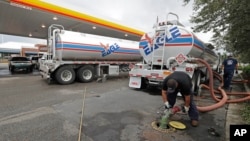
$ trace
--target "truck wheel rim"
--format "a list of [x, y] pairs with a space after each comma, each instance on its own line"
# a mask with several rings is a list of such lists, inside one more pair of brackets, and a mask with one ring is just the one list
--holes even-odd
[[64, 71], [63, 71], [61, 75], [61, 79], [64, 81], [70, 81], [72, 78], [72, 73], [70, 71], [66, 70]]
[[91, 79], [92, 75], [91, 71], [87, 70], [85, 70], [82, 75], [85, 80], [87, 80]]

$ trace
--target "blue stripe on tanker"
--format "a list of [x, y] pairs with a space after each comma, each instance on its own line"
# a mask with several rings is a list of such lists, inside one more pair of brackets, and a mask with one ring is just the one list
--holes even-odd
[[[185, 46], [187, 45], [185, 44], [190, 44], [191, 46], [192, 42], [192, 38], [177, 38], [171, 41], [167, 42], [167, 44], [170, 44], [174, 46], [176, 44], [178, 44], [178, 46], [182, 46], [182, 45], [179, 44], [183, 44], [183, 46]], [[194, 39], [194, 43], [198, 48], [203, 50], [205, 47], [202, 42], [196, 39]], [[140, 47], [145, 45], [149, 42], [146, 40], [142, 40], [144, 41], [140, 41]]]
[[[93, 45], [89, 45], [77, 44], [59, 43], [56, 44], [56, 49], [59, 50], [59, 49], [68, 50], [73, 50], [84, 51], [97, 52], [101, 52], [105, 49], [104, 48], [97, 45], [98, 46]], [[139, 50], [140, 49], [120, 48], [119, 49], [113, 52], [114, 53], [130, 54], [136, 54], [140, 55]]]
[[[168, 42], [167, 41], [167, 46], [171, 45], [174, 46], [185, 46], [189, 45], [188, 46], [192, 44], [192, 40], [193, 38], [189, 37], [191, 38], [179, 37], [181, 38], [177, 38]], [[193, 46], [201, 50], [204, 50], [205, 46], [204, 45], [201, 41], [196, 38], [194, 38], [194, 45]], [[142, 48], [148, 44], [148, 40], [141, 40], [139, 44], [139, 48]], [[216, 54], [212, 51], [208, 49], [206, 49], [206, 52], [210, 54], [214, 55]]]

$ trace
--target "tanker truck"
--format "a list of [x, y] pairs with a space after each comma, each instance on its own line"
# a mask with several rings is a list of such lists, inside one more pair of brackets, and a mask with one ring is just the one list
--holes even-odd
[[[199, 58], [205, 60], [214, 71], [218, 71], [221, 62], [220, 55], [215, 53], [214, 48], [211, 44], [204, 43], [192, 32], [188, 30], [179, 22], [179, 16], [173, 13], [168, 13], [166, 17], [166, 21], [162, 22], [157, 21], [153, 28], [152, 32], [145, 33], [142, 37], [139, 43], [139, 47], [140, 53], [143, 57], [143, 62], [135, 65], [129, 72], [129, 87], [142, 89], [150, 87], [161, 86], [164, 79], [166, 77], [170, 74], [175, 71], [179, 71], [186, 72], [192, 79], [193, 87], [193, 91], [197, 94], [199, 89], [199, 85], [209, 81], [209, 75], [208, 68], [203, 64], [197, 61], [192, 61], [192, 58]], [[168, 20], [170, 15], [177, 20]]]
[[48, 83], [55, 81], [62, 85], [71, 84], [76, 80], [80, 82], [91, 82], [95, 78], [106, 76], [116, 76], [123, 72], [128, 72], [131, 66], [137, 63], [143, 59], [139, 52], [138, 41], [133, 41], [103, 36], [82, 33], [70, 31], [65, 30], [63, 26], [53, 24], [48, 29], [48, 36], [47, 45], [48, 49], [46, 54], [47, 56], [41, 62], [39, 70], [42, 78], [47, 79]]

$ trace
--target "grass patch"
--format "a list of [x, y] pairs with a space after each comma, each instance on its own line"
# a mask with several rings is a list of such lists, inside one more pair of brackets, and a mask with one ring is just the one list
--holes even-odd
[[[247, 124], [250, 124], [250, 101], [248, 101], [244, 103], [243, 108], [241, 111], [241, 115], [244, 121], [246, 121]], [[243, 71], [242, 76], [244, 80], [248, 80], [249, 81], [245, 84], [250, 88], [250, 65], [243, 67], [242, 70]]]
[[241, 111], [241, 115], [244, 121], [246, 121], [246, 124], [250, 124], [250, 102], [249, 101], [245, 103], [244, 104], [243, 109]]

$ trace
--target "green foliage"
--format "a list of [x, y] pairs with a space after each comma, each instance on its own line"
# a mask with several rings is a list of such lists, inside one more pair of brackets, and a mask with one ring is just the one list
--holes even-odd
[[250, 124], [250, 103], [248, 102], [247, 101], [244, 105], [244, 107], [241, 111], [241, 115], [244, 120], [245, 120], [247, 124]]
[[[211, 31], [214, 33], [212, 41], [217, 48], [223, 48], [229, 52], [233, 52], [239, 59], [243, 63], [250, 63], [250, 39], [249, 41], [250, 33], [250, 4], [249, 0], [194, 0], [193, 10], [194, 10], [193, 15], [190, 21], [196, 24], [193, 30], [199, 32], [203, 31], [204, 32]], [[248, 101], [242, 110], [241, 109], [241, 114], [245, 121], [250, 125], [250, 104]], [[243, 74], [246, 78], [250, 78], [250, 65], [243, 68]], [[183, 0], [184, 4], [188, 4], [191, 0]]]
[[243, 70], [244, 68], [244, 67], [239, 65], [238, 68], [238, 70]]
[[250, 76], [250, 65], [243, 67], [243, 68], [242, 71], [243, 69], [243, 74], [247, 75], [245, 76]]
[[[240, 60], [245, 63], [250, 61], [250, 39], [249, 41], [250, 33], [250, 4], [249, 0], [194, 0], [193, 11], [193, 15], [190, 21], [196, 24], [193, 30], [199, 32], [203, 31], [204, 32], [211, 31], [214, 33], [212, 41], [217, 48], [223, 48], [230, 52], [232, 52], [238, 56], [240, 56]], [[184, 4], [188, 4], [191, 0], [183, 0]]]
[[250, 59], [249, 55], [250, 57], [250, 51], [245, 51], [245, 53], [241, 53], [238, 57], [241, 62], [244, 63], [249, 63], [249, 57]]
[[[243, 119], [248, 123], [246, 124], [250, 124], [250, 101], [249, 101], [245, 103], [244, 102], [244, 107], [241, 111], [241, 115]], [[247, 66], [246, 66], [242, 68], [243, 74], [242, 73], [243, 78], [249, 81], [250, 81], [249, 79], [250, 77], [250, 65], [249, 65]], [[249, 86], [249, 83], [246, 84]]]

